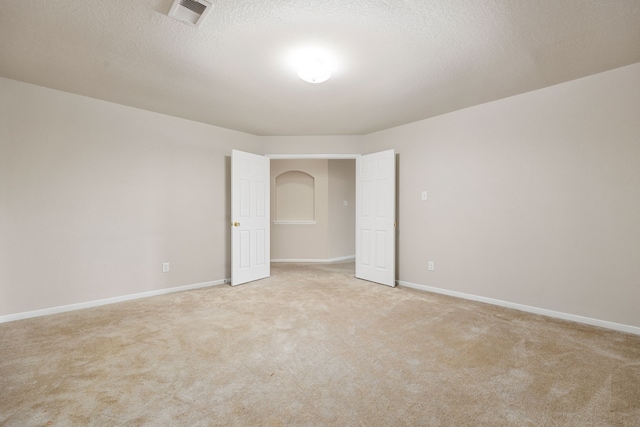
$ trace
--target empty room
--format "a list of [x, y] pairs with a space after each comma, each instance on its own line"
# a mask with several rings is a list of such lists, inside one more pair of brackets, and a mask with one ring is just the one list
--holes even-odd
[[347, 426], [640, 426], [640, 2], [636, 0], [342, 0], [110, 0], [0, 1], [0, 426], [238, 425]]

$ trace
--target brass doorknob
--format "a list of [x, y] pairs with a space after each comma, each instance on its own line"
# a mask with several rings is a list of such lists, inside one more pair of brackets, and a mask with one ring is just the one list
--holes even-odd
[[236, 227], [240, 226], [240, 223], [238, 222], [234, 222], [232, 225]]

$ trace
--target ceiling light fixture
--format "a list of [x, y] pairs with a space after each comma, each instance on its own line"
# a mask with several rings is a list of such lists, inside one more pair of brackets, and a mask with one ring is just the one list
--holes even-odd
[[319, 59], [315, 58], [307, 58], [298, 65], [298, 76], [303, 80], [307, 82], [317, 84], [328, 80], [331, 76], [330, 68]]
[[317, 84], [327, 81], [334, 73], [340, 69], [336, 60], [334, 52], [326, 47], [321, 45], [304, 45], [289, 51], [286, 61], [291, 70], [295, 72], [303, 80], [310, 83]]

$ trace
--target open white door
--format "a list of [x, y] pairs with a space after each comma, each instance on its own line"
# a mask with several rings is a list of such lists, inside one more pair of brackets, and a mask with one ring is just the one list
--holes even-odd
[[232, 259], [231, 278], [231, 285], [237, 285], [270, 276], [270, 167], [269, 158], [262, 156], [233, 150], [231, 162], [232, 246], [231, 255]]
[[395, 286], [395, 188], [395, 154], [394, 150], [380, 152], [361, 156], [356, 159], [356, 277], [390, 286]]

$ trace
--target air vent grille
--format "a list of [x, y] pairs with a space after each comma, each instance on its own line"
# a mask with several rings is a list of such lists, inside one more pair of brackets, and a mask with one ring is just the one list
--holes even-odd
[[168, 16], [193, 26], [198, 26], [203, 22], [204, 18], [213, 5], [207, 0], [174, 0], [173, 4], [169, 12]]
[[197, 2], [193, 0], [180, 0], [179, 4], [184, 7], [190, 10], [199, 15], [202, 15], [206, 9], [206, 7], [204, 4]]

